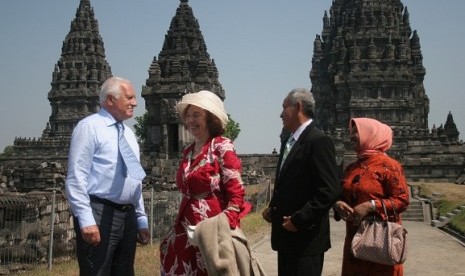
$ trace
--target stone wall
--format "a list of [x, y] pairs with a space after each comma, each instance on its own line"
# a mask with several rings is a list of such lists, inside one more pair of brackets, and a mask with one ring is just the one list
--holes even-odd
[[415, 141], [408, 143], [408, 151], [404, 152], [401, 160], [408, 179], [412, 181], [439, 182], [447, 182], [454, 183], [460, 176], [465, 166], [465, 145], [462, 143], [441, 143], [437, 141]]
[[28, 162], [24, 161], [24, 162], [11, 163], [0, 166], [0, 195], [10, 192], [18, 192], [25, 193], [36, 190], [43, 190], [53, 188], [63, 189], [66, 176], [66, 168], [61, 165], [61, 163], [55, 162], [42, 162], [34, 161]]
[[[465, 162], [465, 144], [461, 142], [442, 142], [437, 140], [423, 139], [424, 140], [411, 141], [395, 144], [388, 154], [401, 162], [404, 167], [407, 179], [411, 181], [448, 182], [453, 183], [464, 174]], [[49, 188], [56, 188], [63, 189], [66, 176], [66, 168], [62, 163], [50, 161], [40, 163], [40, 159], [9, 162], [4, 162], [0, 167], [0, 194], [7, 192], [29, 192], [35, 190], [43, 190]], [[277, 154], [239, 154], [243, 167], [242, 179], [245, 185], [268, 183], [273, 185], [278, 156]], [[144, 189], [152, 187], [157, 191], [176, 191], [175, 178], [178, 167], [179, 159], [150, 159], [144, 156], [141, 161], [149, 174], [144, 181]], [[350, 145], [336, 140], [337, 163], [342, 169], [356, 158], [354, 152], [350, 150]]]
[[[246, 185], [269, 183], [274, 184], [275, 172], [278, 156], [277, 154], [240, 154], [238, 155], [242, 162], [243, 171], [242, 176], [243, 183]], [[148, 175], [144, 181], [144, 188], [154, 187], [155, 191], [173, 191], [177, 190], [175, 183], [175, 178], [179, 163], [179, 159], [150, 159], [143, 157], [142, 163], [146, 168], [150, 168]]]
[[239, 158], [241, 159], [243, 168], [243, 172], [242, 176], [244, 184], [248, 185], [255, 184], [261, 184], [268, 181], [272, 184], [274, 183], [276, 167], [277, 166], [278, 156], [277, 154], [239, 154]]
[[12, 193], [0, 196], [0, 262], [3, 266], [12, 263], [32, 263], [32, 264], [46, 261], [52, 230], [53, 232], [53, 247], [54, 257], [67, 256], [74, 250], [74, 237], [73, 226], [67, 202], [64, 196], [59, 192], [53, 200], [53, 192], [36, 192], [25, 194], [18, 194]]

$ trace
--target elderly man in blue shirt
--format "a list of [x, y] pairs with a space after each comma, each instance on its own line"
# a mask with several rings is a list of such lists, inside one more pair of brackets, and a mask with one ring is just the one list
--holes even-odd
[[68, 173], [65, 186], [67, 195], [74, 218], [76, 237], [76, 248], [80, 270], [80, 275], [134, 275], [134, 261], [137, 242], [147, 244], [150, 238], [147, 217], [145, 213], [142, 194], [142, 180], [146, 176], [140, 163], [139, 146], [136, 138], [131, 129], [123, 124], [124, 120], [131, 118], [137, 103], [134, 88], [130, 81], [119, 77], [110, 77], [102, 86], [100, 93], [100, 111], [81, 120], [74, 129], [71, 140], [68, 164]]

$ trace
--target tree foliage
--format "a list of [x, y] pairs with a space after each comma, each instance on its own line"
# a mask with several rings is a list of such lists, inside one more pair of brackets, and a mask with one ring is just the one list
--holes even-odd
[[238, 136], [240, 132], [240, 125], [231, 118], [230, 114], [228, 114], [228, 118], [229, 118], [228, 122], [226, 126], [224, 136], [227, 137], [232, 141], [234, 141]]
[[12, 145], [8, 145], [4, 148], [3, 153], [0, 153], [0, 157], [7, 157], [11, 156], [14, 150], [13, 146]]
[[146, 128], [145, 126], [148, 119], [148, 112], [146, 111], [143, 115], [135, 117], [136, 123], [134, 124], [135, 134], [137, 136], [139, 143], [143, 144], [145, 142], [146, 136]]

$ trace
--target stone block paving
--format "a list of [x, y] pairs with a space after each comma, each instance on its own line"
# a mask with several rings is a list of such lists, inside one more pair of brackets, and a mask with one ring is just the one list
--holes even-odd
[[[408, 231], [408, 255], [407, 260], [404, 265], [404, 275], [410, 276], [423, 275], [445, 276], [454, 275], [465, 275], [465, 244], [438, 229], [423, 222], [411, 221], [403, 221], [404, 225]], [[332, 248], [325, 255], [325, 261], [324, 265], [323, 276], [341, 276], [342, 252], [343, 242], [345, 234], [345, 223], [331, 220], [331, 228]], [[264, 267], [268, 276], [277, 276], [277, 257], [276, 252], [271, 249], [270, 242], [270, 235], [268, 234], [260, 240], [254, 243], [252, 248], [255, 252], [256, 256]]]

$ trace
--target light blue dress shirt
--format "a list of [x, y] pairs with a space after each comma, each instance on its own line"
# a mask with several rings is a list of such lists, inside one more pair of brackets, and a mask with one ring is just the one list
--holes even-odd
[[[100, 198], [107, 199], [120, 204], [134, 203], [137, 216], [138, 229], [148, 228], [148, 223], [144, 208], [142, 193], [142, 183], [132, 178], [125, 172], [122, 158], [118, 151], [118, 130], [116, 126], [116, 121], [110, 113], [102, 107], [99, 112], [82, 119], [73, 130], [68, 160], [68, 170], [65, 188], [72, 212], [78, 219], [81, 228], [96, 224], [92, 212], [89, 195], [94, 195]], [[125, 126], [124, 136], [140, 161], [139, 146], [133, 132], [129, 127]]]

